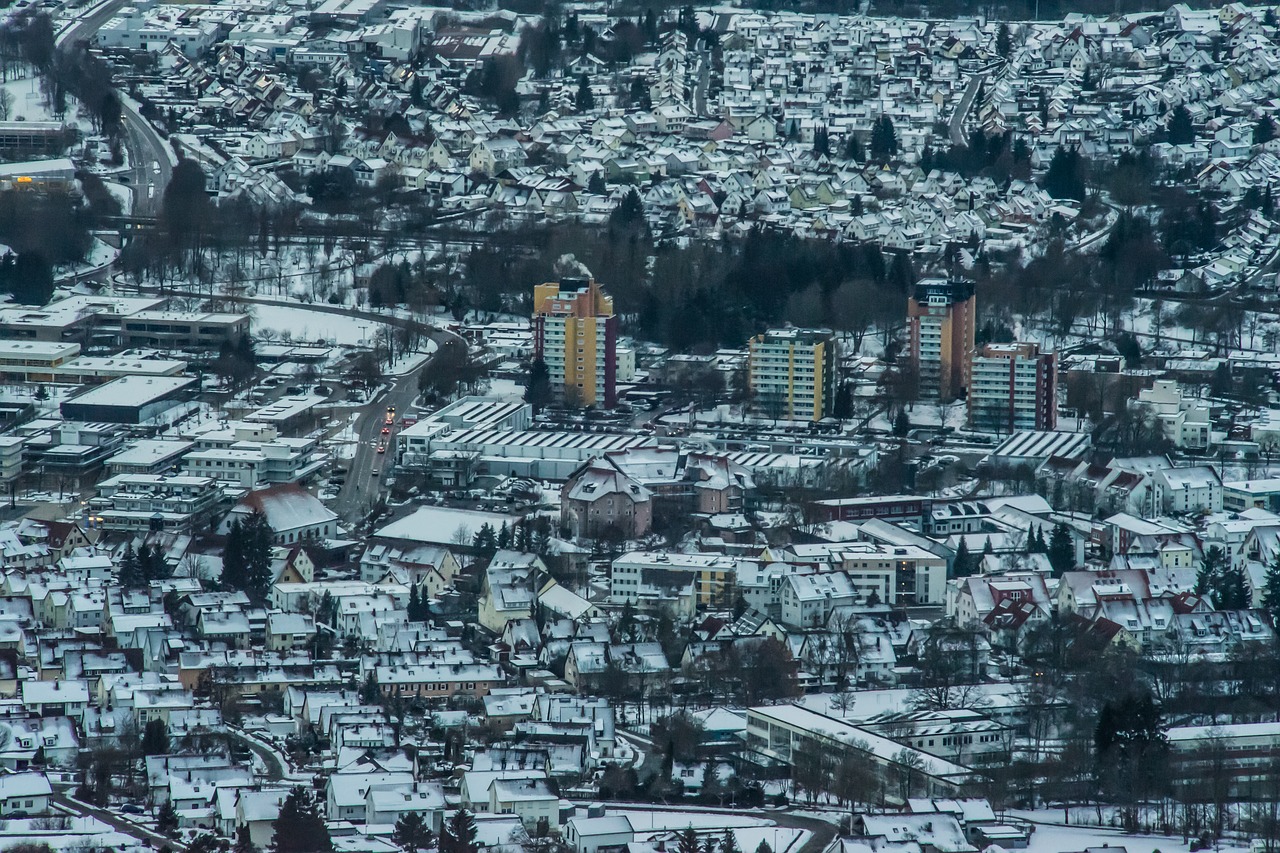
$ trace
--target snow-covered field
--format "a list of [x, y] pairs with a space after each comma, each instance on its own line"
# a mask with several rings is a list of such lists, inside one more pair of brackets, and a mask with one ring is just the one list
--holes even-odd
[[[1105, 847], [1122, 848], [1128, 853], [1168, 853], [1190, 849], [1180, 838], [1150, 835], [1124, 835], [1093, 827], [1042, 826], [1036, 826], [1036, 831], [1032, 834], [1028, 848], [1029, 853], [1059, 853]], [[1220, 851], [1230, 849], [1223, 846]]]
[[323, 341], [341, 345], [357, 346], [364, 340], [371, 341], [380, 324], [356, 317], [297, 308], [270, 305], [254, 304], [250, 309], [255, 327], [259, 332], [263, 329], [273, 330], [277, 335], [297, 343]]
[[0, 88], [8, 92], [12, 98], [9, 114], [10, 121], [53, 121], [55, 117], [45, 104], [43, 95], [40, 90], [39, 78], [35, 76], [23, 78], [16, 78], [0, 84]]

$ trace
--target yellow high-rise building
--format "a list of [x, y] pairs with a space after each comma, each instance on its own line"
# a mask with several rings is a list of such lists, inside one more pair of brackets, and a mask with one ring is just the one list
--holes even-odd
[[533, 322], [535, 357], [546, 363], [552, 387], [559, 399], [570, 405], [586, 407], [597, 405], [612, 409], [616, 403], [616, 387], [618, 322], [613, 310], [613, 301], [592, 278], [563, 278], [559, 281], [535, 285]]

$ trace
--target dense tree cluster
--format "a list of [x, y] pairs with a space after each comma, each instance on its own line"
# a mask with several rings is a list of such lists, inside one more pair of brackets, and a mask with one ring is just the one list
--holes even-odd
[[256, 603], [264, 602], [271, 582], [271, 552], [273, 541], [273, 533], [264, 514], [256, 510], [247, 515], [236, 518], [231, 524], [227, 534], [223, 555], [222, 585], [228, 589], [245, 592]]
[[121, 585], [127, 589], [144, 589], [153, 581], [162, 580], [171, 576], [172, 570], [160, 548], [145, 542], [135, 551], [132, 542], [128, 543], [119, 563], [119, 577]]

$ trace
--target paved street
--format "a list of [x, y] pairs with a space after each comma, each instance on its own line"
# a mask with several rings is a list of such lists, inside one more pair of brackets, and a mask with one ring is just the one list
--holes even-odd
[[[355, 429], [357, 439], [356, 452], [347, 467], [346, 481], [339, 494], [336, 509], [348, 522], [358, 520], [370, 509], [385, 488], [384, 478], [390, 474], [395, 456], [395, 438], [401, 427], [401, 420], [406, 414], [415, 415], [412, 406], [418, 396], [418, 382], [422, 371], [431, 369], [434, 353], [422, 366], [396, 379], [388, 390], [360, 410]], [[465, 341], [453, 332], [433, 329], [430, 336], [437, 346], [437, 353], [444, 347], [466, 346]], [[395, 407], [394, 424], [385, 423], [389, 405]], [[384, 453], [377, 453], [378, 445], [386, 448]], [[390, 430], [388, 435], [381, 434], [384, 427]]]
[[[144, 119], [122, 93], [121, 117], [125, 132], [125, 144], [129, 156], [130, 170], [120, 175], [131, 185], [134, 200], [132, 214], [138, 216], [151, 216], [157, 213], [164, 190], [172, 175], [169, 145], [148, 121]], [[107, 0], [90, 8], [87, 14], [65, 25], [55, 38], [55, 45], [59, 48], [67, 47], [79, 41], [90, 41], [101, 27], [125, 5], [125, 0]]]
[[986, 79], [987, 73], [979, 73], [971, 76], [964, 92], [949, 122], [948, 129], [952, 145], [961, 146], [968, 144], [964, 131], [964, 123], [980, 88]]
[[157, 848], [167, 846], [178, 853], [186, 853], [186, 846], [123, 818], [119, 815], [103, 809], [76, 801], [63, 794], [56, 793], [51, 796], [51, 802], [74, 814], [91, 816], [117, 831]]

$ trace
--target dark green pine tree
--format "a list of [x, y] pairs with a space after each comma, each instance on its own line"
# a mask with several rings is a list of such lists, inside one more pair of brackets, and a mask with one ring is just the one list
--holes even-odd
[[382, 694], [375, 670], [371, 669], [368, 673], [364, 682], [361, 687], [360, 693], [362, 702], [367, 705], [377, 705]]
[[473, 537], [472, 545], [475, 550], [486, 556], [491, 556], [497, 550], [497, 543], [496, 534], [492, 526], [486, 522], [477, 530]]
[[126, 589], [140, 589], [146, 586], [146, 580], [139, 557], [133, 546], [132, 541], [129, 541], [119, 563], [119, 583]]
[[697, 835], [694, 829], [690, 826], [680, 833], [677, 839], [676, 853], [701, 853], [701, 846]]
[[[733, 831], [726, 828], [719, 844], [719, 853], [742, 853]], [[713, 772], [709, 768], [709, 772]]]
[[248, 515], [233, 522], [229, 530], [224, 550], [222, 579], [224, 587], [245, 592], [256, 604], [265, 602], [271, 582], [271, 553], [273, 542], [273, 533], [263, 513], [258, 509]]
[[1261, 599], [1262, 608], [1271, 616], [1274, 625], [1280, 625], [1280, 553], [1276, 557], [1266, 571]]
[[235, 842], [231, 848], [232, 853], [261, 853], [260, 849], [253, 843], [249, 824], [244, 824], [237, 830]]
[[157, 813], [156, 824], [157, 831], [162, 835], [169, 837], [174, 837], [177, 832], [179, 824], [179, 818], [177, 814], [176, 809], [171, 802], [165, 802], [160, 808]]
[[575, 95], [575, 107], [578, 112], [588, 112], [594, 109], [595, 105], [594, 95], [592, 91], [588, 75], [585, 72], [580, 76], [578, 89]]
[[873, 125], [870, 146], [870, 154], [873, 160], [885, 161], [896, 155], [900, 149], [895, 129], [891, 119], [886, 115], [881, 115]]
[[910, 421], [905, 409], [899, 409], [895, 417], [892, 428], [892, 433], [895, 437], [904, 438], [908, 435], [911, 427]]
[[1195, 140], [1195, 130], [1192, 116], [1188, 108], [1184, 105], [1179, 105], [1172, 112], [1169, 119], [1167, 129], [1168, 142], [1173, 145], [1193, 144]]
[[525, 402], [529, 403], [534, 414], [541, 413], [553, 400], [553, 390], [548, 367], [543, 359], [539, 358], [534, 360], [531, 366], [524, 393]]
[[996, 42], [996, 53], [1003, 58], [1008, 58], [1012, 50], [1012, 40], [1010, 31], [1007, 23], [1001, 23], [997, 31]]
[[846, 138], [845, 142], [844, 153], [845, 158], [855, 161], [858, 163], [864, 163], [866, 159], [866, 154], [862, 143], [854, 133], [850, 132]]
[[1253, 144], [1257, 145], [1261, 145], [1271, 141], [1276, 138], [1276, 130], [1274, 121], [1268, 116], [1262, 116], [1255, 124], [1253, 130]]
[[304, 786], [298, 786], [293, 788], [282, 804], [278, 817], [273, 823], [274, 835], [271, 850], [275, 853], [332, 853], [333, 845], [325, 821], [313, 792]]
[[972, 556], [969, 552], [966, 540], [962, 537], [956, 551], [953, 563], [953, 577], [960, 578], [967, 577], [973, 573], [974, 568]]
[[160, 547], [145, 543], [138, 549], [138, 558], [142, 574], [147, 582], [168, 579], [172, 574], [172, 570]]
[[407, 853], [415, 853], [420, 850], [425, 850], [432, 846], [434, 836], [421, 814], [414, 812], [406, 812], [396, 823], [391, 837], [392, 843]]
[[1075, 567], [1075, 551], [1069, 531], [1063, 523], [1057, 523], [1053, 529], [1048, 546], [1048, 556], [1055, 576], [1059, 576]]
[[1242, 610], [1249, 609], [1251, 602], [1251, 597], [1244, 569], [1240, 566], [1227, 565], [1221, 572], [1219, 576], [1219, 582], [1210, 596], [1216, 610]]
[[1216, 546], [1212, 546], [1205, 551], [1201, 567], [1198, 572], [1195, 590], [1196, 594], [1201, 596], [1212, 595], [1219, 582], [1221, 574], [1226, 564], [1226, 555], [1222, 548]]
[[474, 817], [467, 809], [459, 809], [450, 818], [448, 822], [444, 827], [439, 840], [439, 853], [477, 853], [479, 847], [477, 841], [477, 829]]
[[170, 749], [167, 725], [163, 719], [158, 718], [149, 721], [145, 726], [141, 746], [144, 755], [149, 756], [167, 755]]
[[1084, 200], [1087, 191], [1083, 172], [1084, 166], [1082, 157], [1076, 147], [1061, 145], [1054, 153], [1043, 180], [1043, 187], [1053, 198]]

